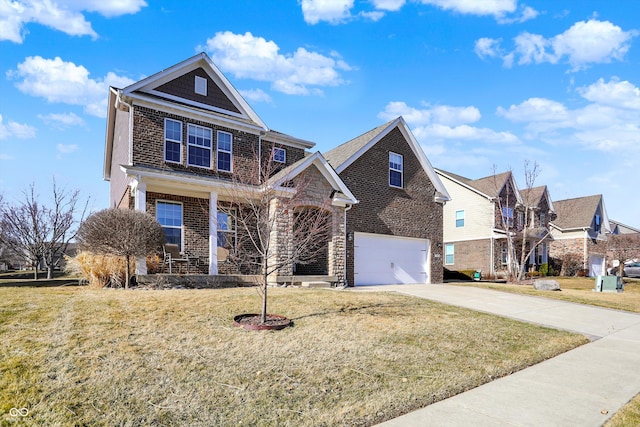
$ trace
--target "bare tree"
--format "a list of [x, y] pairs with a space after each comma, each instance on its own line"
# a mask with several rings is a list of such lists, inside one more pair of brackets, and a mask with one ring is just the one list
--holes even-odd
[[[275, 164], [271, 157], [260, 159], [255, 155], [251, 166], [244, 171], [239, 171], [234, 175], [233, 184], [223, 198], [218, 208], [227, 221], [232, 221], [236, 234], [236, 242], [227, 242], [228, 260], [239, 267], [259, 274], [261, 278], [260, 289], [262, 300], [261, 323], [267, 322], [267, 296], [269, 279], [285, 269], [289, 270], [294, 264], [303, 265], [311, 263], [326, 250], [328, 240], [331, 230], [330, 200], [327, 196], [320, 203], [310, 195], [310, 178], [305, 171], [294, 177], [288, 169], [279, 170], [279, 165]], [[222, 229], [220, 216], [218, 222], [218, 229]], [[227, 237], [220, 235], [223, 240]]]
[[[62, 257], [70, 242], [75, 237], [77, 225], [85, 215], [88, 204], [88, 199], [81, 213], [78, 212], [79, 190], [69, 192], [63, 188], [59, 188], [54, 178], [52, 192], [52, 204], [48, 205], [40, 202], [33, 183], [28, 190], [23, 192], [24, 199], [13, 205], [7, 203], [0, 205], [0, 223], [2, 231], [0, 238], [4, 246], [18, 256], [26, 256], [34, 270], [34, 278], [38, 280], [38, 268], [42, 260], [47, 268], [47, 279], [53, 278], [53, 270]], [[79, 213], [81, 218], [75, 218]]]
[[[512, 188], [512, 180], [506, 178], [502, 183], [498, 177], [504, 174], [497, 174], [497, 167], [494, 165], [492, 169], [493, 173], [492, 177], [494, 189], [494, 201], [499, 209], [496, 213], [500, 227], [505, 234], [505, 240], [507, 244], [507, 271], [511, 279], [517, 276], [518, 267], [516, 253], [516, 246], [515, 242], [516, 226], [515, 209], [518, 203], [517, 192], [517, 188]], [[511, 175], [510, 171], [506, 173]]]
[[98, 254], [107, 254], [124, 257], [126, 261], [125, 288], [128, 288], [130, 280], [131, 258], [145, 256], [155, 253], [164, 242], [164, 233], [161, 226], [154, 217], [146, 213], [125, 209], [112, 208], [97, 212], [88, 217], [81, 225], [77, 234], [77, 239], [81, 249]]
[[619, 261], [619, 265], [615, 275], [620, 277], [624, 277], [624, 262], [636, 258], [640, 258], [640, 234], [636, 233], [631, 234], [627, 234], [609, 235], [607, 239], [607, 252], [612, 258]]

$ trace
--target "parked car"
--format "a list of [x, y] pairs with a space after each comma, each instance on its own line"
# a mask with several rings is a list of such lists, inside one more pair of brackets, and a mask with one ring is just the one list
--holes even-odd
[[[631, 277], [640, 277], [640, 262], [628, 262], [624, 264], [624, 276]], [[610, 270], [610, 271], [612, 275], [616, 275], [619, 267], [615, 267]]]

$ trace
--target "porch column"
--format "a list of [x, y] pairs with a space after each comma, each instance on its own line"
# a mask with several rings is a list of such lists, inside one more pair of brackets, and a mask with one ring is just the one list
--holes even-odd
[[[146, 212], [146, 195], [147, 187], [146, 183], [139, 179], [132, 182], [132, 188], [134, 195], [134, 210], [141, 212]], [[146, 257], [139, 257], [136, 260], [135, 275], [147, 275]]]
[[209, 218], [209, 275], [218, 275], [217, 245], [217, 205], [218, 197], [217, 193], [211, 192], [210, 195]]

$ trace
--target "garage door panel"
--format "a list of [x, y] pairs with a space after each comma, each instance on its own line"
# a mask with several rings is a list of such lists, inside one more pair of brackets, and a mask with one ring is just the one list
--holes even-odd
[[429, 275], [428, 253], [429, 249], [429, 241], [425, 239], [417, 239], [383, 235], [379, 235], [360, 233], [355, 233], [355, 258], [354, 263], [355, 285], [390, 284], [427, 283]]

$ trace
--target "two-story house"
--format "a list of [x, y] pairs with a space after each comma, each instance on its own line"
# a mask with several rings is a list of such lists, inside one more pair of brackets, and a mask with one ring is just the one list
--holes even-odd
[[[280, 165], [267, 180], [285, 198], [297, 192], [296, 177], [304, 175], [312, 180], [306, 203], [312, 208], [325, 209], [331, 223], [326, 253], [311, 265], [289, 265], [280, 270], [282, 277], [321, 272], [349, 285], [371, 283], [426, 283], [442, 281], [442, 203], [450, 199], [447, 192], [402, 118], [398, 118], [338, 147], [327, 154], [328, 162], [320, 152], [310, 153], [314, 143], [271, 130], [260, 118], [204, 52], [124, 88], [110, 88], [107, 119], [104, 178], [110, 182], [110, 206], [139, 210], [154, 215], [162, 226], [168, 242], [201, 261], [200, 272], [212, 275], [231, 273], [251, 274], [230, 264], [224, 255], [235, 242], [236, 222], [227, 207], [237, 176], [249, 174], [256, 163], [271, 162]], [[287, 242], [278, 241], [270, 247], [275, 251], [287, 248]], [[138, 261], [137, 274], [145, 274], [145, 263]], [[379, 274], [375, 267], [386, 265], [385, 271]], [[280, 239], [276, 231], [270, 238]], [[255, 187], [261, 183], [256, 175]]]
[[[548, 261], [549, 220], [554, 217], [553, 206], [548, 190], [545, 186], [519, 191], [512, 173], [506, 172], [477, 179], [471, 179], [449, 172], [436, 169], [453, 200], [444, 206], [443, 226], [445, 259], [444, 267], [451, 270], [481, 270], [485, 275], [498, 276], [508, 276], [510, 265], [514, 272], [519, 269], [534, 270]], [[524, 250], [525, 259], [522, 266], [522, 255]]]
[[612, 232], [602, 194], [590, 196], [554, 201], [557, 217], [551, 223], [551, 231], [554, 241], [550, 248], [550, 256], [561, 260], [568, 254], [579, 256], [582, 262], [582, 267], [590, 276], [605, 275], [606, 255], [606, 235]]

